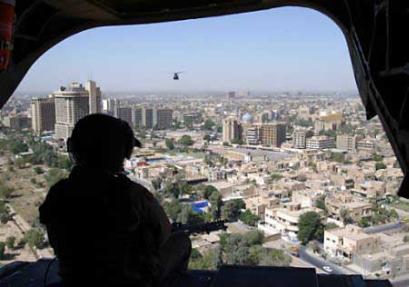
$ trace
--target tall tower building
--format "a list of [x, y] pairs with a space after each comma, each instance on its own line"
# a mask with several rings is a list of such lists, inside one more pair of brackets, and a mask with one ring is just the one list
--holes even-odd
[[156, 124], [156, 114], [153, 108], [143, 108], [142, 113], [142, 126], [143, 126], [148, 129], [153, 129]]
[[143, 111], [142, 107], [134, 107], [132, 111], [132, 118], [134, 126], [134, 127], [138, 128], [142, 127], [142, 117]]
[[31, 112], [32, 126], [33, 132], [37, 135], [41, 135], [42, 132], [47, 131], [53, 131], [55, 127], [55, 100], [53, 96], [48, 98], [33, 98], [31, 105]]
[[90, 109], [89, 106], [89, 93], [81, 84], [77, 83], [73, 83], [66, 87], [61, 87], [60, 90], [54, 93], [55, 101], [55, 113], [56, 117], [55, 128], [55, 139], [62, 139], [66, 140], [71, 134], [75, 124], [83, 117], [89, 114]]
[[293, 134], [293, 148], [300, 149], [305, 149], [306, 147], [307, 130], [300, 129], [299, 130], [295, 130]]
[[285, 142], [286, 138], [286, 125], [282, 123], [267, 123], [265, 124], [261, 124], [260, 126], [260, 130], [259, 134], [261, 141], [261, 145], [280, 147], [283, 142]]
[[171, 109], [157, 109], [156, 112], [157, 124], [157, 128], [160, 129], [168, 129], [172, 127], [172, 120], [173, 110]]
[[102, 105], [101, 92], [100, 88], [96, 86], [96, 82], [91, 80], [86, 83], [85, 88], [89, 95], [89, 112], [90, 114], [95, 113], [101, 113], [102, 109]]
[[132, 129], [133, 127], [132, 112], [132, 108], [130, 107], [118, 107], [117, 110], [117, 117], [122, 120], [127, 122], [130, 126]]
[[237, 119], [233, 118], [234, 117], [230, 117], [223, 120], [223, 142], [230, 142], [235, 139], [242, 139], [241, 126]]

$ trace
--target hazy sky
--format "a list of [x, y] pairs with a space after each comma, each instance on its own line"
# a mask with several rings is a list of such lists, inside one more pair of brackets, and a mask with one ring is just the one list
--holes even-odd
[[[356, 89], [351, 63], [344, 36], [334, 22], [327, 17], [315, 11], [303, 8], [281, 8], [264, 11], [237, 15], [157, 24], [113, 27], [92, 29], [73, 36], [57, 45], [41, 57], [30, 70], [19, 87], [19, 91], [52, 91], [72, 81], [83, 82], [92, 77], [101, 87], [103, 91], [174, 90], [318, 90], [349, 91]], [[172, 81], [173, 71], [186, 71], [181, 77], [181, 81]]]

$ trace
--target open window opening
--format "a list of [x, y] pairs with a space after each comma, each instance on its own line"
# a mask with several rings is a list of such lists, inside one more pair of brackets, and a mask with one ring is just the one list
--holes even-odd
[[0, 136], [0, 264], [54, 256], [44, 229], [38, 221], [38, 208], [52, 185], [68, 175], [73, 165], [66, 148], [66, 142], [77, 120], [90, 113], [106, 113], [126, 121], [143, 144], [143, 148], [135, 150], [124, 166], [129, 177], [148, 187], [158, 199], [172, 222], [187, 224], [203, 224], [222, 219], [227, 221], [227, 231], [216, 230], [208, 234], [194, 234], [189, 268], [214, 270], [222, 264], [311, 267], [324, 274], [360, 274], [369, 279], [390, 279], [399, 284], [405, 284], [406, 259], [409, 255], [409, 202], [396, 196], [403, 175], [378, 118], [368, 121], [356, 88], [345, 42], [341, 31], [327, 18], [310, 10], [298, 8], [281, 9], [226, 17], [133, 27], [101, 28], [81, 33], [63, 42], [51, 50], [32, 68], [16, 94], [1, 110], [2, 124]]

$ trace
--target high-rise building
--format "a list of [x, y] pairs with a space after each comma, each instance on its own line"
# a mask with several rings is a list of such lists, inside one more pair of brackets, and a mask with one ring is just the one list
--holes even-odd
[[144, 108], [142, 111], [142, 126], [143, 126], [148, 129], [153, 129], [156, 124], [156, 114], [153, 108]]
[[134, 127], [140, 128], [141, 126], [142, 128], [142, 117], [143, 111], [142, 107], [134, 107], [132, 110], [132, 118]]
[[115, 104], [116, 103], [115, 99], [103, 99], [102, 102], [102, 111], [107, 114], [113, 116], [114, 116]]
[[131, 107], [117, 107], [116, 110], [117, 118], [118, 118], [126, 122], [133, 128], [133, 126], [132, 109]]
[[300, 130], [295, 130], [293, 133], [293, 148], [299, 149], [303, 149], [306, 148], [306, 143], [307, 131], [303, 129], [298, 129]]
[[156, 115], [157, 123], [156, 125], [157, 129], [168, 129], [172, 127], [172, 118], [173, 110], [171, 109], [157, 109], [156, 111]]
[[242, 129], [240, 124], [237, 119], [233, 118], [234, 117], [230, 117], [223, 120], [223, 142], [231, 142], [234, 140], [238, 140], [242, 138]]
[[336, 141], [336, 145], [337, 149], [339, 149], [351, 152], [356, 152], [357, 144], [357, 136], [347, 135], [337, 135]]
[[85, 88], [87, 90], [89, 97], [89, 112], [90, 114], [95, 113], [100, 113], [102, 110], [101, 96], [101, 92], [100, 88], [96, 86], [96, 82], [91, 80], [86, 83]]
[[247, 144], [251, 145], [255, 145], [259, 144], [259, 128], [255, 126], [250, 126], [246, 128], [245, 129], [245, 140]]
[[66, 87], [61, 87], [60, 90], [54, 93], [55, 101], [55, 113], [56, 117], [55, 128], [55, 139], [62, 139], [66, 140], [71, 134], [75, 124], [83, 117], [89, 114], [89, 94], [87, 90], [81, 84], [77, 83], [73, 83]]
[[278, 122], [274, 123], [267, 123], [259, 124], [259, 130], [260, 128], [259, 134], [260, 140], [262, 145], [280, 147], [283, 142], [285, 142], [286, 138], [286, 125], [282, 123], [276, 123]]
[[55, 110], [55, 101], [54, 97], [49, 97], [47, 98], [33, 98], [31, 105], [31, 112], [32, 128], [33, 132], [37, 135], [41, 135], [42, 132], [47, 131], [54, 131], [55, 125], [55, 117], [56, 119]]

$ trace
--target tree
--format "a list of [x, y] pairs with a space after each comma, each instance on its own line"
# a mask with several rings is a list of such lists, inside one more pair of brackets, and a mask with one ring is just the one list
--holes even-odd
[[4, 259], [5, 253], [5, 246], [6, 246], [4, 242], [0, 242], [0, 259]]
[[219, 192], [218, 190], [212, 192], [212, 193], [209, 197], [209, 201], [211, 206], [210, 211], [213, 219], [216, 220], [220, 219], [221, 212], [221, 208], [223, 203], [222, 201], [222, 197]]
[[281, 179], [282, 177], [282, 175], [277, 173], [272, 173], [270, 176], [270, 177], [272, 181], [277, 181]]
[[37, 166], [33, 168], [33, 170], [36, 174], [40, 175], [38, 174], [43, 174], [44, 172], [43, 168], [42, 168], [38, 166]]
[[45, 178], [49, 187], [50, 187], [59, 181], [67, 176], [67, 172], [61, 169], [55, 168], [48, 170], [48, 172], [46, 176], [45, 174]]
[[10, 220], [11, 220], [12, 216], [11, 216], [9, 207], [8, 207], [4, 201], [0, 201], [0, 223], [5, 224]]
[[409, 235], [405, 235], [403, 238], [403, 242], [405, 242], [405, 243], [409, 242]]
[[10, 250], [15, 248], [15, 246], [16, 238], [13, 236], [9, 236], [8, 238], [7, 236], [5, 243], [8, 249]]
[[325, 195], [321, 195], [323, 196], [318, 197], [315, 203], [316, 207], [323, 210], [326, 210], [325, 201]]
[[23, 142], [18, 140], [15, 140], [10, 143], [10, 149], [13, 154], [18, 154], [22, 152], [27, 152], [28, 150], [28, 146], [27, 144]]
[[239, 219], [246, 224], [252, 226], [256, 226], [257, 221], [260, 219], [257, 215], [252, 214], [248, 209], [240, 214]]
[[166, 146], [169, 150], [173, 150], [175, 147], [174, 143], [172, 139], [167, 138], [165, 141]]
[[186, 204], [184, 205], [182, 205], [181, 210], [177, 218], [177, 222], [179, 222], [183, 224], [199, 224], [204, 222], [204, 218], [198, 214], [194, 212], [193, 211], [191, 206]]
[[304, 245], [306, 244], [310, 241], [315, 239], [321, 241], [322, 241], [323, 231], [323, 225], [321, 221], [320, 215], [315, 212], [311, 211], [305, 213], [300, 216], [298, 223], [298, 238]]
[[208, 130], [212, 130], [215, 125], [215, 124], [211, 119], [207, 119], [204, 124], [203, 127], [203, 129]]
[[237, 144], [240, 145], [244, 144], [244, 141], [242, 139], [238, 138], [235, 138], [231, 140], [232, 145], [233, 144]]
[[192, 136], [187, 135], [183, 135], [178, 141], [179, 144], [185, 146], [185, 147], [192, 146], [194, 142], [191, 137]]
[[215, 192], [219, 192], [218, 191], [214, 186], [210, 185], [204, 185], [200, 187], [201, 195], [204, 199], [209, 199], [211, 195]]
[[243, 200], [241, 199], [236, 199], [226, 202], [222, 208], [222, 217], [227, 220], [230, 221], [237, 221], [238, 218], [240, 214], [241, 210], [245, 208], [245, 204]]
[[328, 222], [325, 226], [325, 230], [329, 230], [333, 229], [338, 228], [340, 227], [336, 224], [331, 222], [329, 224]]
[[382, 162], [376, 162], [375, 167], [376, 170], [385, 169], [388, 167]]
[[161, 187], [162, 183], [162, 179], [161, 177], [157, 177], [153, 179], [152, 180], [151, 182], [154, 188], [154, 189], [158, 191]]
[[181, 212], [181, 205], [177, 199], [173, 199], [169, 202], [165, 202], [163, 206], [166, 213], [172, 220], [172, 221], [176, 221], [180, 212]]
[[197, 250], [193, 249], [192, 250], [191, 256], [189, 262], [189, 269], [208, 270], [216, 270], [219, 264], [219, 255], [220, 251], [217, 247], [216, 249], [212, 249], [202, 255]]
[[44, 245], [44, 232], [39, 228], [35, 228], [31, 229], [26, 233], [24, 237], [24, 241], [32, 248], [36, 247], [37, 248], [42, 248]]

